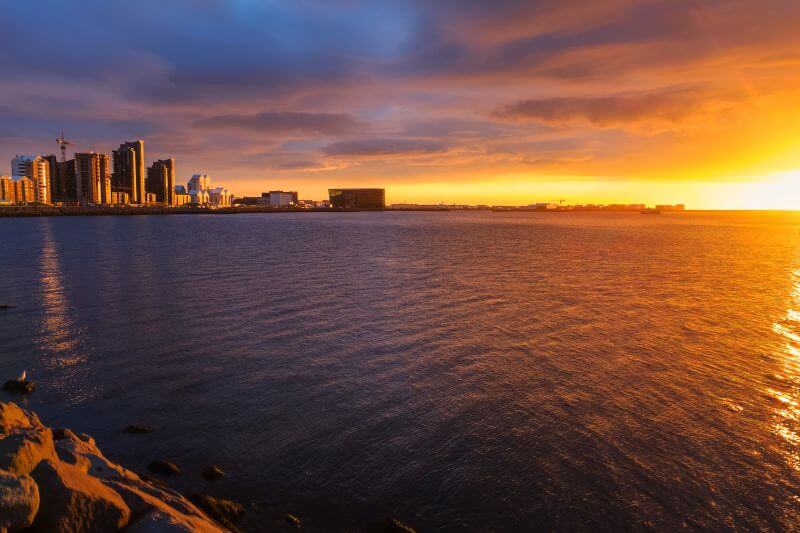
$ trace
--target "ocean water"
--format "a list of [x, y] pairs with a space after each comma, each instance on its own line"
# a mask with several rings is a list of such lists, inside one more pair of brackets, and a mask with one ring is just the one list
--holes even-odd
[[[603, 213], [388, 212], [0, 219], [0, 302], [17, 306], [0, 312], [0, 376], [13, 377], [25, 368], [41, 388], [23, 401], [49, 424], [91, 433], [110, 457], [139, 472], [153, 459], [171, 459], [184, 471], [167, 483], [182, 490], [231, 497], [247, 504], [244, 530], [266, 530], [288, 511], [300, 516], [308, 529], [346, 530], [392, 515], [422, 531], [467, 531], [744, 529], [796, 530], [800, 525], [800, 215], [783, 213], [680, 213], [649, 216]], [[213, 486], [199, 478], [203, 466], [219, 464], [229, 475]], [[129, 436], [120, 430], [133, 421], [156, 425], [155, 433]]]

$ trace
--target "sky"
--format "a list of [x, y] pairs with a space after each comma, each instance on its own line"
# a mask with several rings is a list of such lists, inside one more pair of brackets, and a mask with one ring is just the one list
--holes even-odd
[[0, 161], [9, 161], [15, 154], [57, 153], [55, 139], [63, 130], [75, 151], [110, 151], [124, 141], [144, 138], [147, 161], [175, 156], [179, 183], [196, 173], [209, 173], [213, 185], [224, 185], [240, 196], [274, 189], [299, 190], [301, 198], [324, 199], [329, 187], [385, 186], [388, 202], [459, 203], [505, 205], [563, 200], [567, 203], [684, 203], [691, 208], [800, 208], [800, 3], [796, 0], [282, 0], [138, 0], [131, 2], [100, 0], [0, 0]]

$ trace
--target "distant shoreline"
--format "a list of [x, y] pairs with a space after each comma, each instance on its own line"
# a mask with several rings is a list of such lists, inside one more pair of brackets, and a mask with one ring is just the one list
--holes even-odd
[[[139, 207], [133, 206], [119, 207], [101, 206], [89, 207], [36, 205], [12, 206], [0, 206], [0, 218], [30, 217], [77, 216], [130, 216], [153, 215], [213, 215], [299, 213], [385, 212], [429, 212], [476, 211], [500, 213], [623, 213], [638, 214], [639, 210], [617, 209], [540, 210], [520, 208], [516, 209], [470, 209], [439, 207], [365, 209], [339, 208], [275, 208], [263, 206], [252, 206], [217, 208], [199, 207], [168, 207], [153, 206]], [[791, 210], [738, 209], [688, 209], [683, 211], [665, 211], [669, 214], [680, 213], [726, 213], [747, 212], [751, 213], [762, 212], [795, 212]]]

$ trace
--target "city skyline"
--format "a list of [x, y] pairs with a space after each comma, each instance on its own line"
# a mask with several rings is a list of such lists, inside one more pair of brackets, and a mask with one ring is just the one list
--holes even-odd
[[[287, 183], [321, 199], [330, 185], [357, 187], [386, 186], [394, 202], [519, 204], [565, 198], [572, 204], [621, 202], [684, 203], [700, 208], [796, 208], [800, 203], [800, 162], [796, 158], [798, 79], [796, 22], [800, 21], [800, 5], [782, 0], [690, 3], [659, 0], [627, 2], [438, 2], [261, 3], [249, 1], [183, 0], [166, 5], [148, 0], [131, 5], [86, 1], [81, 9], [53, 1], [10, 3], [0, 15], [15, 46], [0, 51], [4, 75], [0, 88], [0, 161], [21, 153], [56, 153], [52, 135], [64, 130], [82, 152], [94, 148], [110, 154], [116, 138], [150, 138], [152, 160], [176, 157], [181, 167], [210, 173], [244, 196]], [[38, 20], [37, 32], [29, 32], [15, 20]], [[59, 38], [64, 27], [72, 28], [67, 39]]]

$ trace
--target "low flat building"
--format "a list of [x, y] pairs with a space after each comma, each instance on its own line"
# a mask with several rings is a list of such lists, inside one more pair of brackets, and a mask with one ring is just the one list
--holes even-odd
[[360, 209], [381, 209], [385, 208], [385, 189], [379, 188], [349, 188], [343, 189], [329, 189], [329, 196], [331, 207], [337, 208]]
[[287, 191], [275, 190], [263, 193], [262, 194], [262, 198], [266, 199], [265, 203], [272, 207], [290, 207], [298, 204], [298, 191]]
[[666, 204], [664, 205], [656, 205], [655, 208], [661, 211], [685, 211], [685, 204]]

